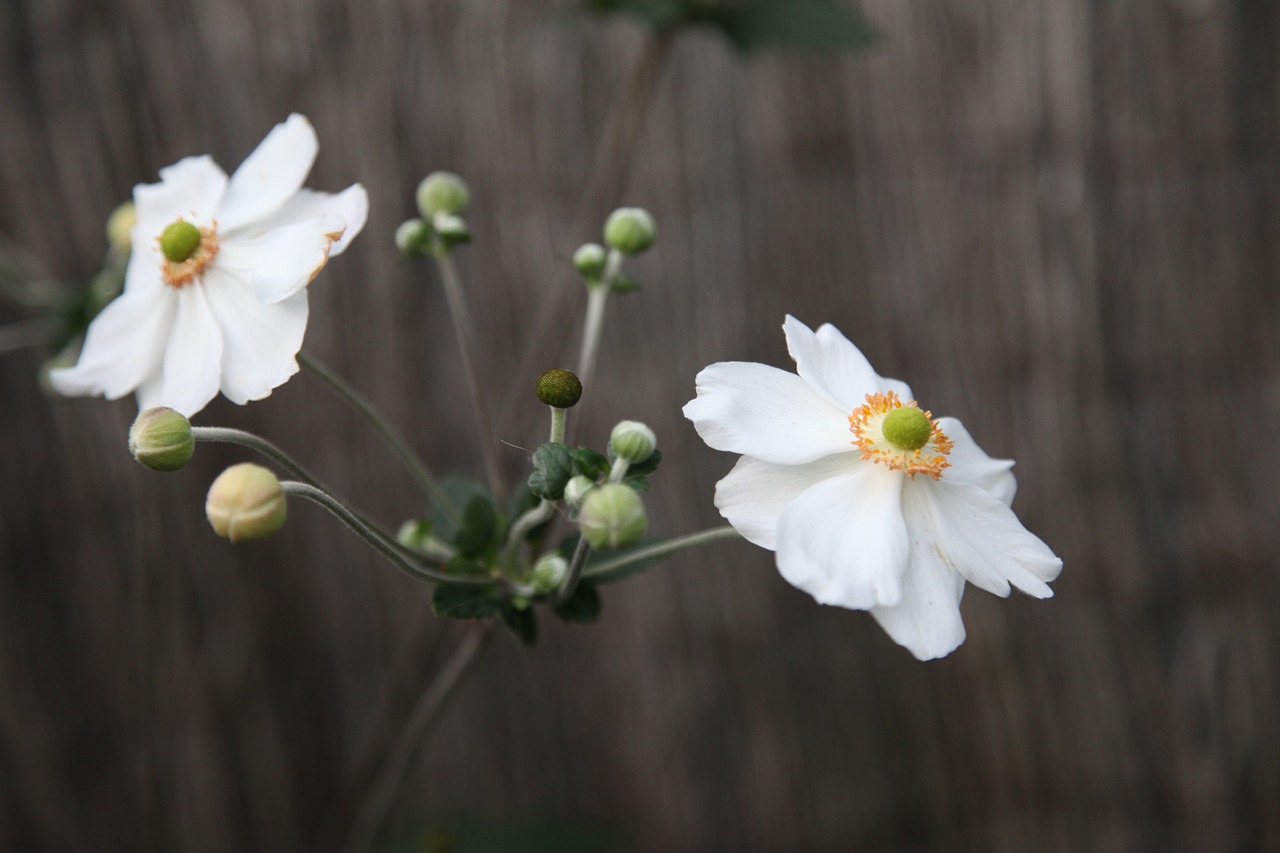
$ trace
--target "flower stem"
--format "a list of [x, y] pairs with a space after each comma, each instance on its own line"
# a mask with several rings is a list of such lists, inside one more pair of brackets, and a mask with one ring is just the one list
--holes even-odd
[[602, 334], [605, 308], [609, 294], [621, 270], [622, 254], [615, 249], [610, 249], [604, 274], [599, 282], [588, 286], [588, 300], [577, 374], [584, 387], [589, 389], [598, 355], [598, 349]]
[[306, 351], [301, 351], [297, 357], [299, 363], [323, 382], [351, 408], [367, 420], [440, 510], [456, 525], [460, 524], [460, 516], [457, 510], [423, 459], [414, 451], [403, 437], [370, 401], [328, 367]]
[[551, 424], [549, 441], [555, 443], [563, 443], [565, 439], [567, 418], [567, 409], [560, 408], [553, 406], [549, 406], [551, 413]]
[[459, 345], [463, 368], [472, 396], [480, 436], [482, 456], [491, 492], [499, 506], [505, 502], [503, 482], [496, 452], [497, 444], [483, 389], [479, 381], [474, 358], [476, 337], [456, 267], [448, 250], [441, 249], [433, 252], [441, 277]]
[[726, 525], [671, 539], [629, 552], [614, 558], [596, 563], [584, 571], [584, 576], [604, 582], [610, 581], [610, 576], [641, 562], [667, 557], [687, 549], [723, 540], [742, 538], [733, 527]]
[[447, 661], [416, 702], [399, 733], [395, 745], [382, 764], [361, 805], [360, 810], [348, 834], [343, 849], [349, 853], [364, 853], [370, 849], [404, 775], [423, 738], [439, 713], [488, 644], [494, 633], [496, 622], [490, 621], [469, 631]]
[[252, 433], [232, 428], [192, 426], [191, 431], [196, 442], [206, 442], [229, 443], [245, 447], [259, 453], [277, 463], [290, 475], [312, 486], [323, 489], [319, 481], [284, 451], [273, 443]]
[[590, 552], [590, 546], [585, 537], [579, 539], [563, 582], [552, 603], [554, 607], [562, 604], [571, 598], [584, 574], [585, 563]]
[[421, 564], [409, 557], [400, 546], [384, 534], [367, 524], [355, 513], [325, 491], [308, 483], [293, 481], [283, 481], [281, 485], [286, 495], [294, 495], [310, 500], [326, 509], [346, 525], [405, 574], [417, 580], [430, 582], [478, 585], [490, 584], [494, 581], [489, 578], [452, 575]]

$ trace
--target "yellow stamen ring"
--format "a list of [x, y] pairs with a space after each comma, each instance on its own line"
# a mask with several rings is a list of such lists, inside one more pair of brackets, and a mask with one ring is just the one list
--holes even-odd
[[851, 430], [856, 438], [852, 443], [862, 451], [861, 459], [883, 464], [893, 470], [901, 470], [913, 478], [917, 474], [925, 474], [936, 480], [940, 479], [945, 468], [950, 467], [947, 457], [954, 446], [927, 409], [922, 414], [929, 424], [928, 438], [916, 449], [905, 449], [896, 445], [885, 436], [884, 421], [893, 411], [906, 407], [918, 408], [916, 401], [902, 402], [894, 391], [884, 393], [866, 394], [866, 403], [855, 410], [848, 418]]

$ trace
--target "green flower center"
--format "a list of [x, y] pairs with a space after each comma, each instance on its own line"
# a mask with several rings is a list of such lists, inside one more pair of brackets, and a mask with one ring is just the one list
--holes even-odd
[[927, 415], [916, 406], [901, 406], [890, 411], [884, 418], [881, 425], [883, 435], [890, 444], [902, 451], [916, 451], [924, 447], [929, 441], [932, 425]]
[[179, 219], [167, 226], [160, 236], [160, 244], [162, 252], [166, 259], [173, 263], [183, 263], [192, 257], [200, 246], [202, 236], [200, 230], [195, 226], [183, 220]]

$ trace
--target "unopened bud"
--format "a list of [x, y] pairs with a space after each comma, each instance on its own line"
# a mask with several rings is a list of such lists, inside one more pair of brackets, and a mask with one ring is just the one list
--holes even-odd
[[264, 538], [277, 532], [285, 523], [287, 508], [285, 495], [276, 474], [265, 468], [251, 463], [242, 463], [228, 468], [214, 481], [207, 496], [206, 513], [210, 523], [216, 533], [234, 543]]
[[419, 183], [416, 194], [416, 200], [423, 218], [433, 218], [437, 213], [458, 214], [465, 209], [469, 201], [470, 194], [466, 183], [458, 175], [445, 171], [439, 171], [431, 173]]
[[116, 252], [122, 255], [128, 253], [131, 248], [131, 232], [137, 220], [136, 210], [132, 201], [126, 201], [115, 208], [107, 220], [106, 231], [109, 243]]
[[430, 241], [430, 229], [422, 219], [412, 218], [401, 223], [397, 228], [395, 234], [395, 242], [397, 250], [405, 257], [410, 257], [421, 254], [427, 251]]
[[581, 532], [591, 546], [600, 549], [614, 549], [627, 547], [638, 542], [647, 529], [647, 517], [641, 497], [628, 486], [621, 484], [606, 484], [590, 491], [583, 502], [578, 521]]
[[573, 372], [562, 368], [556, 368], [544, 372], [537, 381], [536, 391], [538, 398], [542, 403], [556, 408], [565, 409], [573, 407], [581, 399], [583, 388], [581, 382]]
[[617, 424], [611, 433], [610, 444], [616, 456], [630, 464], [643, 462], [651, 456], [656, 448], [656, 437], [652, 429], [637, 421], [625, 420]]
[[656, 225], [651, 215], [645, 210], [638, 208], [622, 208], [614, 211], [608, 218], [604, 228], [604, 237], [606, 245], [628, 255], [638, 254], [652, 246], [656, 238]]
[[564, 500], [570, 507], [577, 508], [582, 502], [588, 493], [597, 484], [591, 478], [581, 475], [575, 475], [566, 483], [563, 494]]
[[584, 277], [590, 279], [598, 279], [603, 273], [607, 264], [607, 253], [603, 246], [595, 243], [586, 243], [579, 247], [573, 255], [573, 263], [578, 272]]
[[153, 470], [165, 472], [177, 471], [186, 465], [193, 456], [195, 444], [189, 420], [179, 412], [167, 407], [155, 407], [139, 413], [131, 428], [128, 439], [130, 452], [139, 463]]
[[553, 553], [542, 556], [534, 566], [531, 579], [531, 585], [538, 594], [546, 594], [558, 589], [567, 574], [569, 565], [566, 559], [558, 554]]
[[465, 221], [460, 216], [442, 212], [435, 214], [432, 221], [435, 232], [446, 245], [451, 246], [470, 242], [471, 234]]

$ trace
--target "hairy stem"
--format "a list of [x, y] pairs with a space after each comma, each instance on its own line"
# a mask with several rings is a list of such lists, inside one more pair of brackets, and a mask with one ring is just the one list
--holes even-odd
[[742, 537], [733, 527], [726, 525], [671, 539], [635, 550], [608, 560], [604, 560], [594, 564], [583, 573], [586, 577], [606, 582], [613, 575], [641, 562], [667, 557], [688, 549], [719, 541]]

